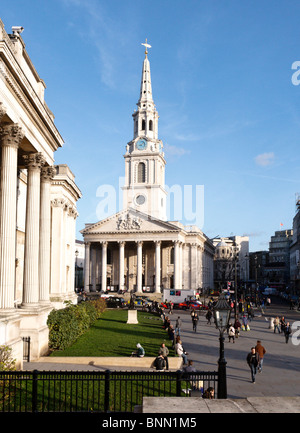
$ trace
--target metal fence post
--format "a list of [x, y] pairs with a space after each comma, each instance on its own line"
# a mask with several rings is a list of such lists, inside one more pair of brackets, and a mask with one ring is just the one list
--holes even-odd
[[106, 414], [109, 410], [110, 392], [110, 370], [105, 370], [104, 374], [105, 376], [105, 387], [104, 404], [104, 411]]
[[176, 396], [179, 397], [181, 396], [181, 383], [182, 375], [182, 371], [178, 370], [176, 372]]
[[32, 412], [37, 412], [37, 398], [38, 380], [38, 371], [36, 370], [33, 371], [32, 380]]

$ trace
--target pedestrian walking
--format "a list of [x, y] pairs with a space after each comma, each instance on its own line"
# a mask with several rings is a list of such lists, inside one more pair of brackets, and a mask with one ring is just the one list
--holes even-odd
[[211, 323], [212, 313], [210, 309], [209, 309], [206, 314], [207, 324], [211, 325]]
[[230, 324], [228, 332], [229, 342], [230, 342], [232, 338], [233, 342], [234, 344], [235, 342], [235, 329], [233, 325], [231, 324]]
[[259, 361], [258, 368], [258, 372], [261, 373], [262, 371], [264, 356], [266, 352], [266, 349], [262, 345], [260, 340], [257, 340], [257, 343], [255, 347], [255, 351], [259, 354]]
[[175, 329], [175, 333], [180, 336], [180, 330], [182, 326], [182, 321], [179, 315], [177, 319], [176, 318]]
[[195, 311], [195, 313], [192, 317], [193, 331], [196, 332], [197, 332], [197, 326], [199, 318], [197, 313]]
[[234, 325], [233, 325], [235, 329], [235, 335], [237, 339], [239, 337], [239, 333], [241, 328], [241, 324], [238, 319], [238, 317], [235, 321]]
[[290, 335], [292, 332], [289, 322], [287, 322], [284, 330], [285, 337], [286, 343], [288, 343]]
[[281, 333], [279, 326], [280, 323], [278, 315], [273, 321], [274, 329], [274, 333], [276, 333], [276, 329], [277, 329], [279, 334]]
[[252, 347], [250, 352], [248, 354], [246, 359], [251, 371], [251, 377], [252, 383], [255, 383], [255, 377], [257, 372], [257, 368], [259, 363], [259, 354], [255, 351], [255, 347]]
[[282, 316], [280, 320], [281, 333], [282, 331], [285, 335], [285, 330], [286, 324], [284, 316]]

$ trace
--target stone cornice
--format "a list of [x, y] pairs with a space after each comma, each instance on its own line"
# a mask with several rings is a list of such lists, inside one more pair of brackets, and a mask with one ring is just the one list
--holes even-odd
[[[56, 150], [63, 145], [63, 140], [56, 127], [51, 116], [50, 111], [44, 103], [40, 99], [27, 78], [16, 60], [10, 46], [9, 48], [3, 40], [0, 43], [0, 76], [4, 81], [6, 85], [29, 115], [34, 118], [41, 131], [45, 135], [47, 129], [47, 142], [52, 144], [52, 150]], [[49, 137], [49, 133], [52, 138], [50, 141]]]
[[71, 193], [72, 196], [75, 200], [76, 201], [83, 196], [81, 192], [75, 183], [75, 182], [65, 179], [59, 179], [56, 177], [55, 176], [52, 180], [51, 184], [54, 185], [58, 186], [60, 185], [64, 187], [67, 191]]

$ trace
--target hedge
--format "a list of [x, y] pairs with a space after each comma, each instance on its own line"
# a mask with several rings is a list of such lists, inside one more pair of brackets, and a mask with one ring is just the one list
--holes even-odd
[[49, 330], [49, 348], [52, 350], [62, 350], [72, 345], [77, 339], [81, 335], [100, 317], [100, 315], [105, 309], [106, 304], [104, 299], [98, 299], [97, 301], [87, 302], [83, 302], [77, 305], [68, 305], [66, 308], [58, 310], [52, 310], [48, 316], [47, 323]]

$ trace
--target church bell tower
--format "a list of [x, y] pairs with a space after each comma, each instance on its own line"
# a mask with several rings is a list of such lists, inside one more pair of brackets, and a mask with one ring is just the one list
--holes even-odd
[[125, 164], [125, 183], [123, 189], [123, 209], [134, 208], [151, 216], [163, 220], [167, 220], [166, 209], [167, 194], [164, 188], [165, 182], [165, 163], [162, 141], [158, 139], [158, 120], [159, 116], [153, 101], [150, 69], [150, 65], [147, 48], [151, 48], [146, 39], [145, 48], [145, 57], [143, 63], [140, 91], [140, 96], [137, 104], [137, 108], [133, 114], [133, 139], [126, 145]]

